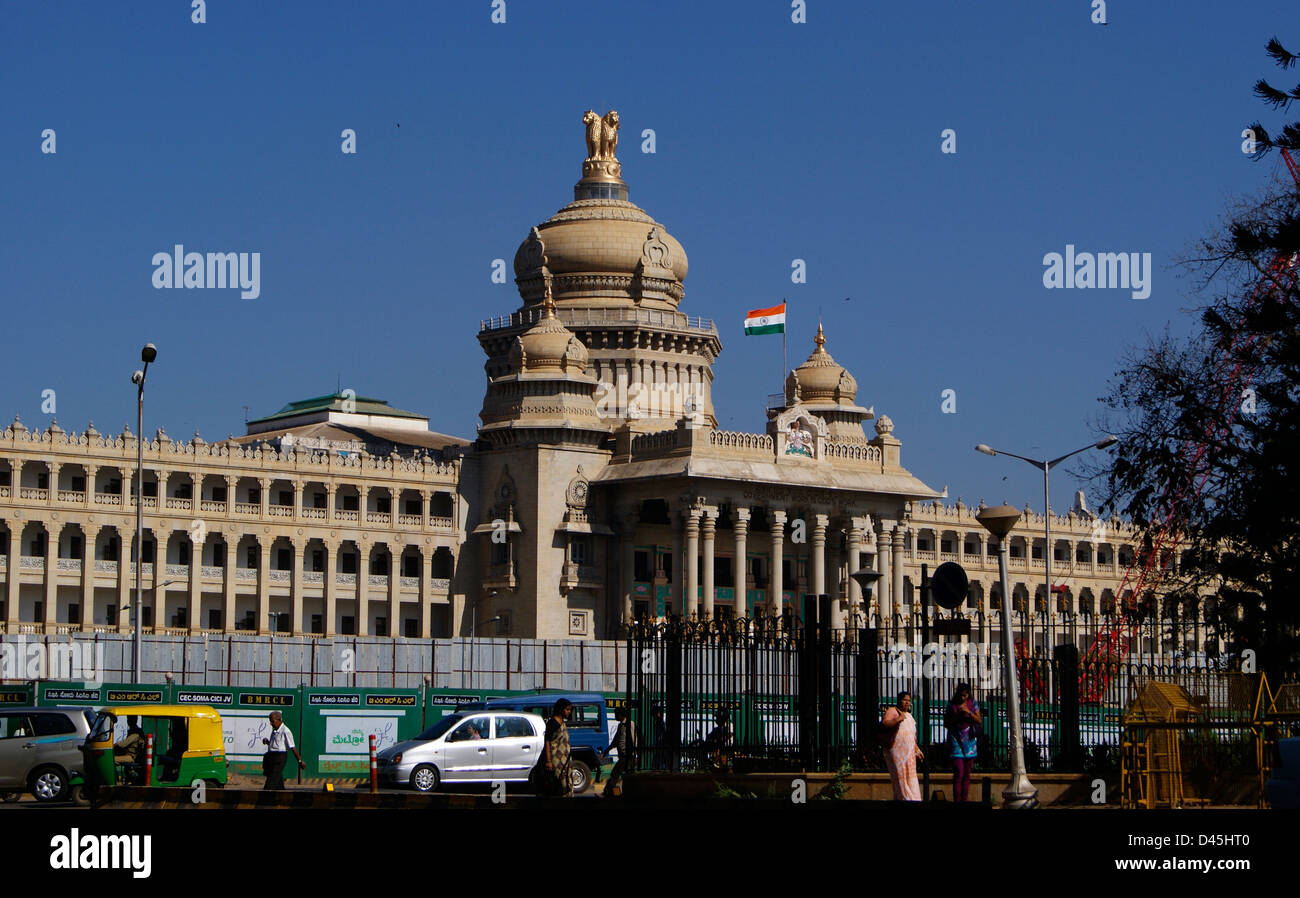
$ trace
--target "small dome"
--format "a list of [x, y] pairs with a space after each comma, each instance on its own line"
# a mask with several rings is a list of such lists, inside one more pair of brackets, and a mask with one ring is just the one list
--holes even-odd
[[831, 355], [824, 348], [826, 340], [820, 323], [815, 340], [816, 348], [806, 361], [795, 370], [801, 400], [807, 403], [829, 402], [852, 404], [857, 394], [857, 382], [847, 370], [835, 362]]
[[554, 370], [567, 371], [572, 368], [581, 373], [585, 371], [588, 359], [588, 353], [585, 347], [555, 316], [554, 302], [548, 289], [544, 302], [542, 318], [537, 323], [517, 338], [510, 352], [509, 361], [512, 369], [529, 371]]

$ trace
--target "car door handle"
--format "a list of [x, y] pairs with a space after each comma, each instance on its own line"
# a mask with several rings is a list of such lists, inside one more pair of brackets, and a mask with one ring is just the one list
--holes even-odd
[[478, 753], [482, 754], [486, 754], [488, 750], [486, 749], [488, 748], [478, 748]]
[[35, 747], [35, 743], [28, 742], [22, 745], [22, 748], [27, 749], [31, 749]]
[[525, 744], [521, 747], [523, 751], [531, 751], [533, 745], [529, 744]]

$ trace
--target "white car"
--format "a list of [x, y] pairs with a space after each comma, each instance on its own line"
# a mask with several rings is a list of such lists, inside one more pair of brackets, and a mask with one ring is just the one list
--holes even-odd
[[469, 711], [445, 716], [417, 737], [399, 743], [377, 753], [377, 774], [382, 782], [408, 784], [417, 791], [428, 792], [436, 790], [440, 784], [512, 782], [526, 782], [543, 752], [545, 722], [539, 715], [516, 711]]

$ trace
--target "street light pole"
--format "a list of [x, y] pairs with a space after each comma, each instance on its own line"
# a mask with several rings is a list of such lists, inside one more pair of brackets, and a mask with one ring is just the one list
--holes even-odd
[[976, 516], [981, 525], [999, 540], [999, 568], [1002, 602], [1000, 617], [1004, 690], [1006, 694], [1009, 734], [1009, 757], [1011, 772], [1010, 782], [1003, 792], [1003, 806], [1010, 809], [1026, 809], [1038, 806], [1037, 791], [1029, 782], [1024, 764], [1023, 733], [1020, 709], [1018, 676], [1016, 668], [1010, 619], [1008, 570], [1009, 562], [1009, 544], [1006, 538], [1021, 516], [1016, 509], [1004, 505], [998, 507], [982, 509]]
[[[1051, 608], [1052, 590], [1051, 565], [1054, 553], [1051, 541], [1049, 476], [1051, 468], [1071, 457], [1089, 449], [1104, 449], [1118, 442], [1118, 438], [1111, 434], [1096, 442], [1049, 461], [1043, 461], [1029, 458], [1002, 450], [997, 450], [985, 444], [980, 444], [975, 447], [977, 451], [992, 456], [1001, 454], [1022, 460], [1042, 470], [1044, 478], [1044, 505], [1043, 509], [1045, 542], [1044, 549], [1045, 575], [1045, 601], [1048, 612], [1047, 616], [1050, 623], [1052, 619]], [[1004, 604], [1008, 601], [1004, 596]]]
[[132, 653], [133, 682], [139, 684], [142, 678], [142, 661], [141, 657], [142, 637], [142, 610], [143, 588], [142, 575], [143, 519], [143, 391], [148, 365], [156, 359], [157, 351], [153, 343], [148, 343], [143, 349], [141, 355], [143, 369], [135, 371], [131, 381], [137, 385], [137, 456], [136, 479], [136, 537], [135, 546], [136, 564], [135, 568], [136, 600], [132, 613], [133, 624]]

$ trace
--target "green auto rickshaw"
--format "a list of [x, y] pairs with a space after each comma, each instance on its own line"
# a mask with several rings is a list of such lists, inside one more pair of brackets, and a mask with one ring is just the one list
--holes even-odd
[[[188, 787], [198, 780], [217, 787], [226, 785], [228, 775], [221, 717], [211, 706], [149, 705], [124, 705], [103, 708], [99, 711], [83, 746], [86, 784], [92, 795], [99, 786], [131, 785], [157, 787]], [[127, 736], [115, 741], [115, 733], [122, 718], [127, 722]], [[148, 736], [153, 736], [152, 758], [145, 757]]]

